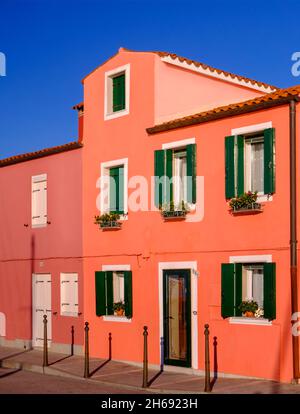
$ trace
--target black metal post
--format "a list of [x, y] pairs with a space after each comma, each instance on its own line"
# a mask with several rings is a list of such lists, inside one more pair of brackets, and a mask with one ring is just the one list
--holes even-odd
[[162, 336], [160, 339], [160, 346], [161, 354], [160, 359], [161, 357], [160, 368], [160, 372], [163, 372], [164, 368], [164, 339]]
[[205, 328], [204, 332], [205, 338], [205, 387], [204, 391], [207, 392], [211, 392], [210, 373], [210, 366], [209, 347], [209, 325], [207, 324], [205, 324]]
[[143, 336], [144, 338], [144, 347], [143, 366], [143, 383], [142, 387], [145, 388], [147, 388], [148, 384], [148, 330], [147, 326], [144, 326]]
[[109, 333], [109, 360], [113, 359], [112, 358], [112, 335], [113, 334]]
[[84, 378], [88, 378], [89, 376], [89, 323], [87, 322], [85, 322], [85, 329], [84, 327], [85, 335], [85, 351], [84, 368]]
[[47, 315], [45, 315], [43, 316], [44, 332], [43, 349], [43, 367], [47, 367], [48, 365], [48, 352], [47, 335]]
[[74, 326], [71, 326], [71, 356], [75, 355], [74, 354]]

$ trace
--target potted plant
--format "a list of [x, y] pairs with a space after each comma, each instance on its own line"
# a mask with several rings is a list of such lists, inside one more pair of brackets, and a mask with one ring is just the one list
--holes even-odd
[[161, 206], [160, 207], [161, 214], [164, 219], [184, 219], [188, 211], [188, 207], [186, 203], [182, 200], [180, 204], [177, 207], [172, 200], [168, 205], [168, 203]]
[[100, 216], [95, 216], [95, 224], [98, 224], [100, 228], [105, 229], [114, 229], [119, 228], [121, 227], [121, 223], [119, 222], [120, 216], [118, 213], [105, 213]]
[[254, 212], [260, 212], [261, 210], [261, 204], [257, 202], [257, 192], [253, 192], [249, 191], [245, 193], [238, 197], [232, 198], [229, 203], [232, 213]]
[[113, 308], [114, 312], [117, 316], [124, 316], [125, 312], [125, 304], [122, 302], [117, 302], [113, 304]]
[[258, 303], [252, 300], [246, 300], [248, 301], [243, 301], [238, 307], [238, 309], [242, 312], [243, 316], [248, 317], [254, 317], [258, 309]]

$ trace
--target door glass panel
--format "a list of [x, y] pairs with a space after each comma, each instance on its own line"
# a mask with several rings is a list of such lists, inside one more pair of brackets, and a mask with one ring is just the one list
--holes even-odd
[[187, 326], [186, 303], [186, 279], [182, 276], [173, 275], [168, 277], [167, 284], [168, 306], [167, 310], [168, 314], [167, 318], [168, 322], [168, 355], [169, 359], [182, 360], [187, 360]]

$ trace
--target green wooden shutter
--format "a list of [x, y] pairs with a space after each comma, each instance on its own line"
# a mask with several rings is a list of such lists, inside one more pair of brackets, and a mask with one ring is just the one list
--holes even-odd
[[275, 192], [275, 169], [274, 156], [275, 134], [275, 128], [264, 129], [264, 194], [271, 194]]
[[95, 286], [96, 306], [96, 315], [99, 316], [106, 315], [106, 272], [102, 271], [96, 271], [95, 274]]
[[264, 317], [270, 320], [272, 320], [276, 318], [276, 263], [264, 263]]
[[107, 310], [107, 315], [112, 315], [114, 314], [113, 307], [113, 272], [111, 271], [107, 271], [106, 274], [106, 292]]
[[113, 112], [116, 112], [125, 109], [125, 74], [123, 74], [113, 78]]
[[157, 150], [154, 152], [155, 164], [154, 168], [155, 170], [155, 204], [157, 208], [161, 207], [163, 203], [164, 197], [164, 186], [162, 180], [161, 182], [161, 178], [165, 176], [165, 151], [163, 150]]
[[172, 200], [173, 202], [173, 184], [172, 180], [173, 176], [173, 150], [171, 149], [167, 149], [166, 152], [166, 176], [169, 180], [169, 185], [166, 184], [165, 193], [165, 203], [169, 205]]
[[187, 201], [190, 203], [196, 203], [196, 144], [190, 144], [186, 146], [187, 158], [187, 175], [188, 179], [187, 186]]
[[119, 167], [119, 179], [118, 198], [118, 212], [121, 214], [125, 213], [124, 212], [124, 166], [120, 166], [122, 167]]
[[242, 273], [243, 265], [240, 263], [236, 263], [235, 266], [235, 316], [242, 316], [242, 312], [238, 308], [242, 301]]
[[125, 315], [129, 318], [133, 317], [132, 316], [132, 272], [130, 271], [124, 271], [124, 286], [125, 306]]
[[226, 199], [230, 199], [234, 197], [235, 197], [235, 170], [234, 153], [235, 137], [233, 136], [228, 136], [226, 137], [225, 138], [225, 193]]
[[237, 187], [237, 195], [240, 196], [245, 193], [244, 192], [244, 137], [242, 136], [237, 136]]
[[235, 290], [234, 285], [234, 264], [226, 264], [221, 264], [221, 273], [222, 271], [221, 280], [221, 314], [223, 318], [228, 318], [226, 317], [234, 316], [234, 309], [235, 299], [234, 294]]

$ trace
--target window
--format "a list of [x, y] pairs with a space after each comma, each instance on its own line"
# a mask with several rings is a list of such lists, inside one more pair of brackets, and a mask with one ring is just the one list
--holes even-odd
[[32, 200], [31, 204], [32, 216], [32, 227], [43, 227], [47, 225], [47, 174], [32, 177]]
[[120, 315], [118, 312], [118, 307], [124, 308], [124, 316], [131, 318], [132, 316], [132, 271], [97, 271], [95, 274], [96, 307], [96, 316], [109, 315]]
[[78, 316], [78, 273], [60, 273], [60, 281], [61, 287], [60, 291], [61, 297], [61, 312], [60, 312], [62, 316]]
[[181, 209], [182, 202], [187, 203], [196, 203], [196, 144], [190, 144], [183, 148], [177, 149], [173, 149], [159, 150], [155, 151], [155, 203], [158, 208], [165, 204], [174, 203], [174, 209]]
[[129, 64], [105, 73], [105, 93], [104, 112], [104, 116], [105, 120], [116, 118], [125, 115], [129, 113], [130, 72], [130, 66]]
[[257, 302], [259, 307], [263, 310], [264, 318], [271, 320], [276, 319], [276, 267], [275, 263], [249, 264], [250, 263], [241, 264], [243, 263], [227, 264], [222, 264], [221, 311], [223, 319], [232, 316], [243, 316], [238, 306], [244, 301], [252, 300]]
[[118, 167], [113, 167], [109, 169], [110, 180], [109, 185], [109, 211], [112, 212], [122, 214], [124, 213], [124, 166], [116, 166]]
[[267, 194], [271, 194], [275, 192], [275, 163], [274, 159], [275, 137], [275, 132], [274, 128], [269, 128], [260, 133], [243, 135], [229, 136], [225, 138], [225, 165], [226, 169], [225, 174], [225, 184], [226, 198], [228, 199], [239, 196], [248, 191], [256, 192], [260, 195]]
[[112, 111], [115, 112], [126, 109], [125, 108], [125, 75], [124, 73], [119, 75], [112, 78], [113, 88], [113, 102]]

